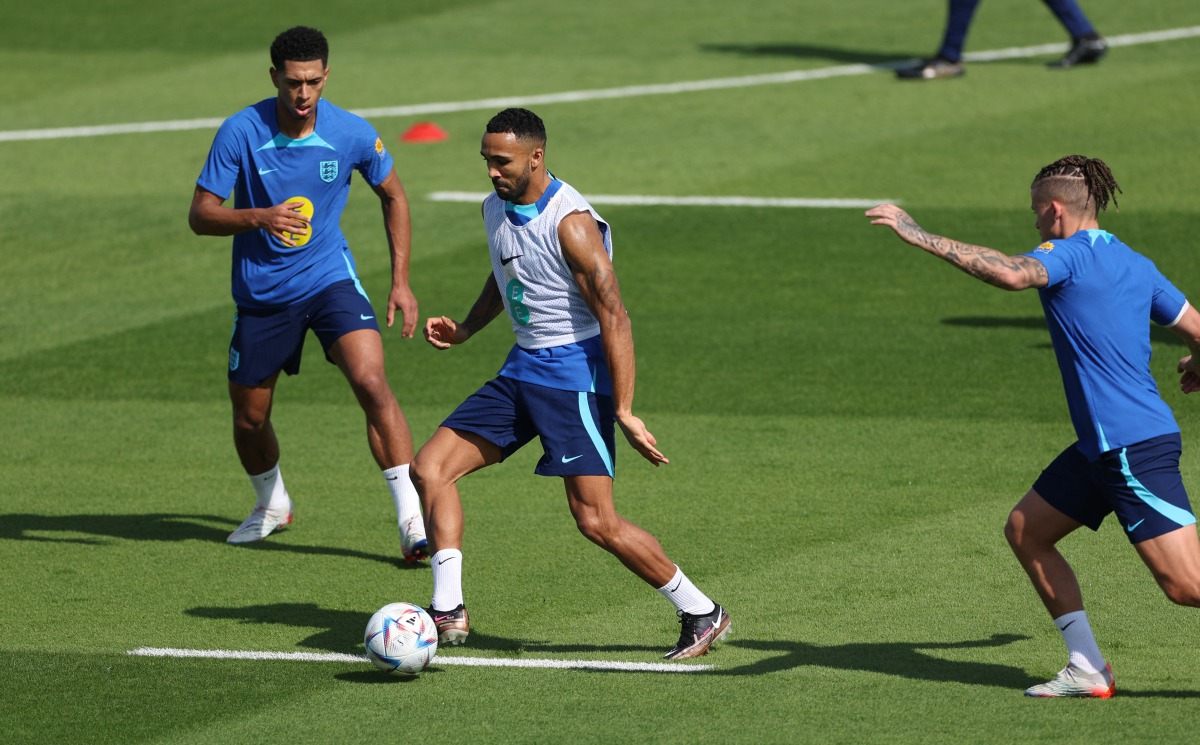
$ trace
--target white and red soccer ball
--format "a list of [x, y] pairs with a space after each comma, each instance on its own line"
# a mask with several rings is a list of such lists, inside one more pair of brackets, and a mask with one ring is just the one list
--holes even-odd
[[376, 667], [388, 673], [415, 674], [424, 669], [436, 654], [438, 638], [437, 628], [433, 620], [425, 610], [414, 604], [399, 602], [389, 604], [378, 610], [371, 618], [366, 628], [364, 642], [367, 656]]

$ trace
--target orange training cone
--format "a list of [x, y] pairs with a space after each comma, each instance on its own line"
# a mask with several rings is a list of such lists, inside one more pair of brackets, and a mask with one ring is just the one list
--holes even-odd
[[447, 140], [449, 136], [447, 132], [432, 122], [420, 122], [411, 127], [401, 135], [400, 140], [404, 142], [435, 142]]

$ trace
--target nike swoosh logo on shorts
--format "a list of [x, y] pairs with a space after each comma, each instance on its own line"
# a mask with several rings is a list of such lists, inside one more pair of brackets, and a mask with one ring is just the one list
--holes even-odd
[[262, 176], [279, 170], [278, 168], [268, 169], [258, 168], [258, 175]]
[[366, 321], [364, 320], [369, 320], [374, 318], [374, 316], [372, 315], [368, 315], [360, 314], [360, 319]]
[[1126, 527], [1127, 532], [1132, 532], [1139, 526], [1144, 522], [1144, 517], [1143, 519], [1138, 521], [1138, 522], [1133, 524]]
[[569, 458], [566, 455], [562, 456], [561, 461], [564, 464], [569, 463], [584, 456], [582, 455], [582, 453], [581, 455], [577, 455]]

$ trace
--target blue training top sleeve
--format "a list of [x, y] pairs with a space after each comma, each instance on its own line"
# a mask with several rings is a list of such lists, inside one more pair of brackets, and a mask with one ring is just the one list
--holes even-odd
[[1170, 327], [1175, 325], [1179, 320], [1188, 304], [1185, 296], [1162, 274], [1158, 272], [1158, 277], [1153, 293], [1151, 309], [1151, 320], [1161, 326]]
[[1048, 280], [1047, 287], [1052, 287], [1065, 281], [1071, 277], [1072, 269], [1069, 252], [1062, 250], [1055, 252], [1056, 245], [1048, 240], [1023, 256], [1031, 257], [1041, 262], [1047, 270]]
[[364, 120], [362, 124], [363, 131], [362, 138], [363, 147], [354, 166], [371, 186], [379, 186], [391, 172], [393, 167], [393, 158], [372, 126]]
[[218, 129], [205, 164], [197, 181], [197, 185], [223, 199], [228, 199], [232, 193], [242, 168], [242, 159], [247, 151], [244, 134], [235, 124], [235, 117], [230, 117]]

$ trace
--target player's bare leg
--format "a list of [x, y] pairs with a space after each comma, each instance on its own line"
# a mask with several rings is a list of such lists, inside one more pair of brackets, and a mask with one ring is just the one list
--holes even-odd
[[615, 510], [612, 479], [607, 476], [564, 476], [568, 503], [579, 530], [587, 538], [613, 555], [633, 573], [652, 586], [675, 605], [682, 627], [680, 638], [675, 647], [664, 656], [669, 659], [684, 659], [705, 654], [716, 641], [724, 637], [729, 630], [730, 620], [724, 608], [703, 594], [665, 554], [659, 541], [651, 534], [623, 517]]
[[1052, 506], [1034, 490], [1030, 490], [1012, 510], [1005, 528], [1005, 536], [1054, 621], [1068, 648], [1069, 663], [1053, 680], [1027, 689], [1026, 695], [1038, 697], [1082, 696], [1108, 698], [1115, 690], [1110, 669], [1102, 658], [1083, 608], [1082, 595], [1075, 574], [1066, 560], [1056, 548], [1058, 541], [1082, 525]]
[[1056, 547], [1058, 541], [1082, 525], [1053, 507], [1031, 489], [1012, 510], [1005, 528], [1005, 535], [1017, 558], [1028, 575], [1047, 609], [1054, 618], [1083, 609], [1082, 595], [1075, 575], [1069, 564]]
[[1135, 544], [1135, 548], [1168, 598], [1173, 602], [1185, 606], [1200, 607], [1200, 540], [1197, 536], [1197, 530], [1195, 524], [1181, 527], [1168, 533]]
[[248, 474], [259, 474], [272, 468], [278, 463], [280, 448], [270, 420], [275, 385], [278, 377], [278, 372], [258, 386], [249, 387], [229, 382], [229, 393], [233, 411], [233, 437], [236, 450], [242, 465]]
[[431, 559], [434, 587], [429, 612], [438, 628], [439, 640], [444, 643], [460, 644], [468, 637], [470, 626], [462, 591], [462, 543], [464, 523], [457, 481], [469, 473], [500, 461], [502, 452], [496, 445], [473, 433], [440, 427], [413, 459], [411, 475], [424, 511], [428, 533], [435, 552]]
[[280, 447], [270, 420], [274, 388], [278, 377], [278, 372], [260, 385], [252, 387], [229, 383], [229, 392], [233, 410], [234, 443], [240, 460], [256, 493], [256, 504], [250, 515], [226, 540], [230, 543], [237, 544], [259, 541], [277, 530], [281, 530], [292, 522], [292, 505], [278, 468]]
[[425, 528], [419, 509], [419, 499], [410, 481], [409, 467], [413, 454], [411, 431], [386, 377], [381, 335], [371, 328], [346, 333], [330, 346], [329, 355], [344, 374], [366, 416], [368, 442], [373, 456], [382, 471], [395, 502], [403, 556], [408, 562], [428, 558], [429, 552]]
[[613, 480], [607, 476], [572, 476], [564, 478], [569, 507], [579, 530], [586, 538], [612, 554], [636, 575], [657, 589], [671, 580], [677, 567], [666, 555], [657, 539], [645, 530], [627, 520], [616, 512], [613, 497]]
[[346, 377], [366, 416], [369, 446], [378, 466], [383, 470], [411, 462], [413, 455], [413, 446], [410, 428], [386, 378], [382, 341], [379, 333], [370, 328], [346, 333], [330, 346], [329, 355]]

